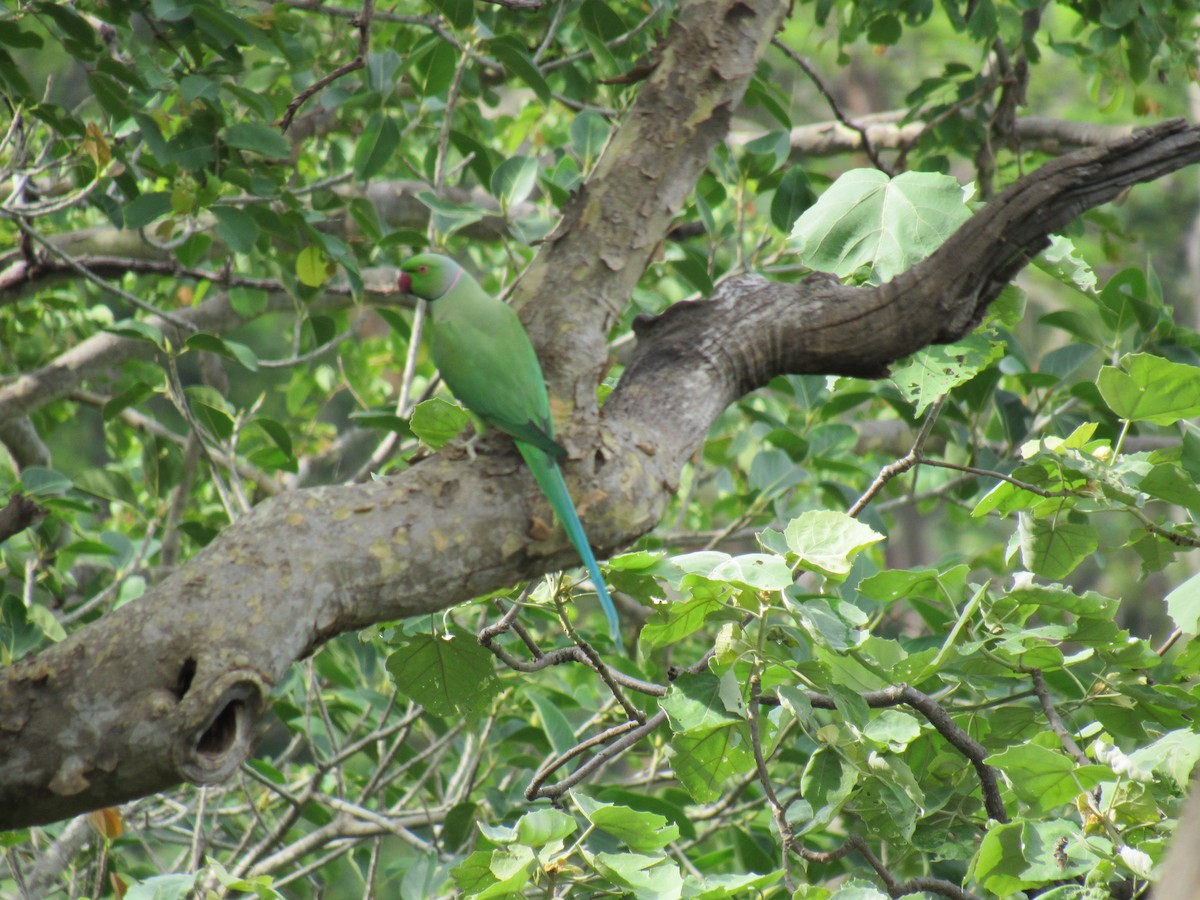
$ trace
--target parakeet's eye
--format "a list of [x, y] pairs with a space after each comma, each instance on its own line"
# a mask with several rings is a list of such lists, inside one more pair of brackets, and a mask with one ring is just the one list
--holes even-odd
[[423, 274], [428, 274], [429, 268], [427, 264], [423, 264], [418, 266], [417, 270], [418, 274], [425, 275]]

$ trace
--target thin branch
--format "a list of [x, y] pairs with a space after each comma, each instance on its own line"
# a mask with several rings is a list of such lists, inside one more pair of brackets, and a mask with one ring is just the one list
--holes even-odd
[[[601, 668], [607, 671], [607, 681], [649, 696], [664, 697], [668, 687], [631, 676], [592, 658], [578, 645], [564, 647], [545, 653], [539, 651], [532, 662], [521, 661], [495, 642], [495, 637], [509, 626], [503, 619], [499, 624], [490, 626], [477, 634], [481, 645], [488, 649], [504, 664], [515, 671], [526, 673], [536, 672], [550, 667], [572, 663], [582, 664], [600, 673]], [[518, 607], [513, 607], [505, 617], [513, 616]]]
[[282, 133], [286, 133], [301, 106], [313, 96], [338, 79], [352, 72], [364, 67], [370, 47], [370, 24], [375, 11], [375, 0], [364, 0], [361, 12], [357, 17], [350, 20], [350, 24], [357, 27], [359, 32], [359, 40], [357, 54], [351, 62], [344, 64], [312, 84], [298, 95], [289, 103], [284, 115], [277, 124]]
[[852, 835], [847, 842], [860, 852], [884, 884], [890, 896], [896, 898], [909, 894], [924, 892], [936, 893], [954, 900], [979, 900], [975, 896], [963, 890], [959, 885], [943, 879], [926, 876], [919, 876], [903, 882], [898, 881], [883, 862], [873, 851], [865, 839], [858, 835]]
[[1033, 682], [1035, 693], [1053, 731], [1059, 738], [1064, 748], [1075, 760], [1080, 766], [1089, 764], [1089, 759], [1076, 742], [1054, 706], [1043, 674], [1040, 669], [1034, 668], [1027, 671]]
[[923, 462], [922, 451], [942, 408], [946, 395], [941, 395], [931, 407], [911, 448], [906, 455], [881, 469], [871, 484], [847, 512], [850, 517], [857, 517], [862, 511], [890, 480]]
[[[935, 699], [908, 685], [897, 685], [880, 690], [865, 692], [860, 695], [870, 708], [883, 708], [904, 704], [920, 712], [943, 737], [972, 763], [980, 780], [985, 808], [990, 818], [1002, 823], [1009, 821], [1001, 796], [996, 771], [986, 763], [987, 749], [967, 733]], [[832, 698], [815, 692], [808, 692], [808, 698], [814, 707], [829, 710], [837, 709]]]
[[1016, 479], [1004, 474], [993, 470], [989, 470], [937, 460], [925, 457], [920, 457], [919, 462], [923, 465], [954, 470], [983, 477], [1001, 480], [1021, 489], [1045, 498], [1055, 498], [1071, 496], [1073, 492], [1065, 490], [1050, 490]]
[[560, 781], [548, 786], [542, 787], [543, 778], [535, 777], [525, 792], [526, 799], [533, 801], [541, 798], [556, 799], [568, 790], [578, 784], [603, 765], [619, 756], [656, 730], [667, 719], [666, 712], [661, 709], [642, 724], [632, 729], [623, 737], [594, 755], [572, 774]]
[[104, 279], [34, 230], [21, 216], [9, 216], [21, 232], [44, 247], [53, 255], [60, 259], [71, 269], [106, 292], [118, 297], [137, 308], [160, 317], [181, 329], [194, 330], [194, 326], [173, 314], [155, 307], [116, 285]]
[[876, 168], [891, 176], [895, 174], [894, 169], [883, 161], [868, 134], [867, 128], [855, 122], [845, 115], [836, 99], [815, 68], [804, 58], [778, 38], [774, 36], [771, 43], [783, 52], [798, 66], [803, 70], [826, 101], [838, 121], [858, 134], [862, 148]]
[[482, 0], [485, 2], [500, 6], [511, 11], [539, 11], [544, 5], [546, 0]]

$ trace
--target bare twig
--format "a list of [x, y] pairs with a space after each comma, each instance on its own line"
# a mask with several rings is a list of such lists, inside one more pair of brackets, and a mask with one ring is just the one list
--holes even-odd
[[527, 789], [525, 795], [527, 799], [531, 801], [542, 798], [555, 799], [585, 779], [604, 764], [616, 758], [656, 730], [667, 718], [665, 711], [661, 709], [643, 723], [633, 728], [617, 741], [596, 753], [573, 773], [560, 781], [543, 787], [542, 782], [552, 772], [538, 773], [542, 778], [535, 777]]
[[20, 231], [29, 238], [45, 247], [50, 253], [61, 260], [71, 269], [106, 292], [120, 298], [136, 308], [154, 314], [181, 329], [195, 330], [188, 321], [144, 301], [127, 291], [101, 277], [37, 232], [21, 216], [9, 216]]
[[500, 6], [512, 11], [539, 11], [544, 5], [546, 0], [483, 0], [485, 2]]
[[930, 408], [912, 447], [906, 455], [881, 469], [871, 484], [847, 512], [850, 517], [857, 517], [886, 484], [893, 478], [922, 463], [922, 450], [940, 413], [945, 398], [942, 394]]
[[1065, 749], [1075, 760], [1079, 765], [1087, 765], [1089, 761], [1086, 755], [1075, 741], [1071, 733], [1062, 720], [1053, 704], [1043, 673], [1040, 669], [1035, 668], [1027, 670], [1033, 682], [1035, 693], [1051, 727]]
[[[905, 704], [920, 712], [943, 737], [972, 763], [980, 780], [985, 808], [990, 818], [1003, 823], [1009, 820], [1004, 807], [995, 770], [986, 763], [987, 749], [961, 728], [935, 699], [908, 685], [897, 685], [880, 690], [864, 692], [861, 696], [870, 708], [882, 708]], [[831, 710], [837, 708], [832, 698], [815, 692], [808, 692], [808, 698], [814, 707]]]
[[370, 24], [375, 11], [375, 0], [364, 0], [361, 12], [350, 23], [358, 28], [359, 34], [358, 50], [354, 59], [329, 73], [305, 89], [290, 102], [283, 116], [277, 124], [281, 132], [286, 133], [301, 106], [313, 96], [338, 79], [365, 66], [370, 47]]
[[776, 37], [771, 39], [773, 45], [781, 50], [798, 66], [803, 70], [829, 105], [835, 117], [839, 122], [859, 135], [861, 147], [876, 168], [891, 176], [895, 174], [895, 170], [882, 159], [869, 136], [867, 128], [855, 122], [845, 115], [836, 99], [814, 66], [780, 39]]

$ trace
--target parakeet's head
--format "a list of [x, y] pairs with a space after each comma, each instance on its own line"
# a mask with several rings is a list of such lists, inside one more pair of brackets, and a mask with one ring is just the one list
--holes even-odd
[[441, 297], [453, 287], [463, 273], [463, 269], [453, 260], [442, 255], [427, 253], [411, 257], [402, 264], [398, 282], [401, 293], [412, 294], [428, 301], [434, 301]]

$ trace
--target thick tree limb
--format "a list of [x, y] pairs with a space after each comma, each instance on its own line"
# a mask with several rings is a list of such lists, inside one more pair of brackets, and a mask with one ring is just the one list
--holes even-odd
[[[538, 544], [527, 536], [534, 505], [543, 522], [552, 519], [515, 455], [489, 456], [471, 464], [443, 453], [386, 482], [294, 492], [265, 502], [227, 529], [220, 538], [157, 587], [33, 659], [24, 660], [0, 675], [0, 828], [45, 821], [152, 792], [185, 780], [208, 784], [227, 778], [247, 755], [265, 695], [288, 666], [336, 634], [375, 622], [437, 609], [572, 562], [569, 546], [560, 536]], [[787, 9], [783, 0], [694, 0], [665, 38], [663, 61], [640, 94], [566, 222], [526, 274], [522, 290], [536, 337], [553, 335], [555, 301], [569, 291], [584, 292], [583, 320], [563, 351], [549, 358], [556, 387], [574, 384], [580, 365], [590, 379], [577, 395], [591, 397], [605, 354], [604, 336], [718, 142], [761, 52]], [[665, 501], [675, 459], [658, 458], [620, 423], [614, 431], [588, 442], [600, 448], [591, 514], [607, 520], [591, 536], [600, 550], [653, 528]], [[21, 415], [40, 397], [60, 396], [75, 366], [64, 364], [0, 391], [0, 410]], [[136, 678], [128, 666], [132, 652], [139, 658]], [[213, 318], [230, 314], [214, 306]]]

